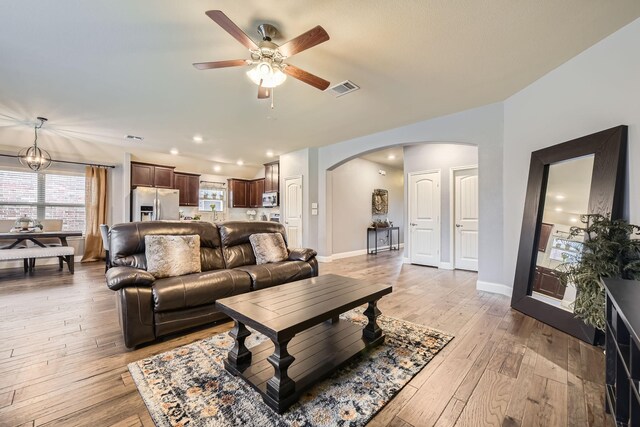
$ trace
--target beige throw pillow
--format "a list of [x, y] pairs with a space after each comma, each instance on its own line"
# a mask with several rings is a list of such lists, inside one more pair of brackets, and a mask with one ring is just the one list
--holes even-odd
[[288, 257], [288, 252], [283, 238], [280, 233], [258, 233], [250, 235], [249, 239], [253, 249], [257, 265], [285, 261]]
[[201, 272], [200, 247], [200, 235], [145, 235], [145, 254], [147, 262], [147, 271], [153, 275], [156, 279], [170, 277], [179, 276], [194, 273]]

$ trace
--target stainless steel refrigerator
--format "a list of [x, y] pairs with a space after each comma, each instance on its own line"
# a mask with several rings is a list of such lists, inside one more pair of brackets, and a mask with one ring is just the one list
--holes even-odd
[[138, 187], [133, 190], [132, 205], [132, 221], [139, 221], [164, 220], [179, 220], [179, 190], [171, 189], [158, 189], [154, 188]]

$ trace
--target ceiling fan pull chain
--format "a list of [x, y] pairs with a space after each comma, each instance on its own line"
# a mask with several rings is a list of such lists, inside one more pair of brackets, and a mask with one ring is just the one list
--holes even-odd
[[274, 109], [274, 97], [275, 87], [271, 89], [271, 109]]

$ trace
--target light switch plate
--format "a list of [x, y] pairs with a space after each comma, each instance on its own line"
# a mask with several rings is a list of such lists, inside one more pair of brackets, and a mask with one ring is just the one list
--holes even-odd
[[318, 210], [316, 209], [312, 209], [311, 211], [311, 215], [318, 215]]
[[318, 207], [318, 203], [312, 203], [311, 206], [312, 209], [317, 209]]

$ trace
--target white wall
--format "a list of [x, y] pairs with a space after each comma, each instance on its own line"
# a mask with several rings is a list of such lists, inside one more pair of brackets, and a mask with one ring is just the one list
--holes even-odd
[[[450, 174], [451, 168], [478, 164], [478, 148], [474, 146], [455, 144], [423, 144], [419, 145], [404, 147], [404, 174], [429, 170], [440, 170], [441, 176], [441, 263], [451, 263], [450, 254], [451, 245], [450, 234], [453, 219], [450, 207], [450, 203], [453, 189], [450, 188]], [[409, 248], [405, 247], [405, 256], [409, 258]], [[408, 198], [408, 188], [404, 196]], [[483, 171], [478, 171], [480, 176]]]
[[[389, 193], [389, 212], [386, 216], [396, 226], [400, 227], [400, 242], [403, 242], [404, 190], [402, 169], [395, 168], [362, 159], [354, 159], [334, 169], [331, 189], [332, 195], [332, 254], [339, 254], [357, 251], [366, 251], [366, 228], [371, 225], [372, 219], [371, 198], [374, 189], [386, 189]], [[378, 174], [381, 169], [387, 171], [385, 176]]]
[[318, 226], [318, 248], [321, 256], [331, 255], [332, 222], [330, 216], [332, 201], [331, 191], [327, 191], [331, 184], [332, 174], [327, 172], [342, 163], [365, 153], [375, 151], [385, 147], [411, 145], [429, 142], [469, 144], [478, 146], [479, 184], [480, 199], [479, 204], [480, 219], [479, 264], [479, 288], [503, 291], [503, 237], [502, 156], [503, 122], [503, 103], [498, 103], [369, 135], [319, 148], [319, 200], [320, 214]]
[[281, 155], [279, 159], [280, 163], [279, 167], [280, 177], [280, 205], [284, 207], [286, 195], [284, 189], [284, 182], [287, 177], [292, 177], [301, 176], [303, 185], [303, 215], [302, 222], [303, 226], [302, 245], [305, 247], [318, 248], [318, 215], [311, 215], [311, 203], [318, 203], [318, 148], [306, 148], [297, 151]]
[[506, 284], [513, 285], [527, 179], [531, 152], [546, 147], [622, 124], [629, 125], [628, 164], [625, 216], [633, 223], [640, 223], [640, 173], [637, 167], [640, 162], [639, 134], [640, 126], [640, 18], [580, 54], [505, 101], [504, 148], [504, 257], [504, 274]]

